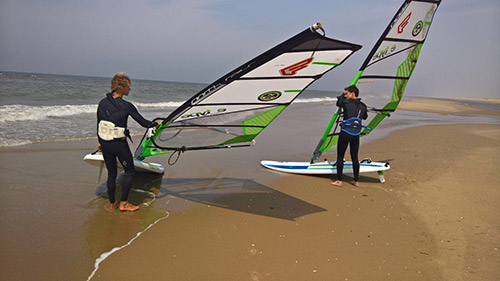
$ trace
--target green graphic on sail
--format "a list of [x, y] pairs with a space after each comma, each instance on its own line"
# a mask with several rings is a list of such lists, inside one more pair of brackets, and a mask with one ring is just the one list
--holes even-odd
[[134, 155], [135, 159], [143, 159], [147, 157], [161, 154], [172, 153], [176, 151], [214, 149], [248, 146], [253, 145], [254, 139], [263, 130], [312, 83], [327, 72], [341, 64], [362, 46], [326, 37], [323, 29], [320, 24], [316, 24], [242, 65], [206, 87], [183, 104], [166, 117], [155, 121], [161, 121], [161, 125], [157, 130], [148, 129]]
[[[437, 0], [407, 0], [402, 5], [369, 54], [351, 83], [359, 88], [361, 93], [381, 93], [392, 98], [380, 109], [372, 108], [368, 111], [374, 112], [373, 117], [366, 126], [372, 129], [362, 131], [361, 136], [366, 136], [375, 128], [392, 112], [396, 110], [404, 93], [407, 84], [415, 68], [422, 47], [425, 41], [435, 13], [441, 1]], [[340, 130], [339, 125], [341, 121], [341, 108], [332, 117], [311, 158], [311, 162], [317, 160], [323, 153], [336, 146]]]

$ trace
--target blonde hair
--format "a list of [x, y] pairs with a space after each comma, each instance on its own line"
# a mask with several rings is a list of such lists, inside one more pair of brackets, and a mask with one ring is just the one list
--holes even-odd
[[118, 72], [113, 78], [111, 82], [111, 90], [114, 91], [118, 90], [118, 88], [123, 87], [127, 85], [131, 85], [131, 81], [129, 77], [124, 73], [122, 72]]

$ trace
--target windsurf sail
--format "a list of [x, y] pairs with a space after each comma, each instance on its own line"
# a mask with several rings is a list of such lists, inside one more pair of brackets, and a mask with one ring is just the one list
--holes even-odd
[[271, 123], [308, 86], [327, 72], [341, 64], [356, 51], [360, 49], [360, 45], [345, 42], [326, 37], [323, 28], [318, 23], [235, 69], [209, 85], [184, 103], [165, 118], [161, 118], [161, 125], [156, 130], [148, 129], [134, 155], [138, 159], [161, 154], [172, 153], [177, 151], [228, 148], [232, 147], [251, 146], [255, 137]]
[[[367, 125], [371, 130], [366, 129], [361, 132], [360, 136], [366, 136], [384, 120], [390, 113], [395, 111], [400, 102], [408, 82], [415, 68], [420, 52], [428, 34], [433, 18], [441, 0], [406, 0], [396, 14], [366, 58], [351, 84], [356, 85], [360, 89], [360, 93], [377, 93], [391, 97], [390, 101], [380, 109], [370, 108], [376, 114]], [[341, 120], [341, 110], [340, 107], [332, 117], [311, 158], [311, 163], [318, 159], [323, 153], [336, 146], [340, 131], [339, 124]]]

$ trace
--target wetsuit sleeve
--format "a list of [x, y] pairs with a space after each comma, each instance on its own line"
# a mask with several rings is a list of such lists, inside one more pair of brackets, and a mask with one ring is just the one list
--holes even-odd
[[102, 107], [103, 109], [103, 100], [101, 100], [98, 105], [97, 112], [97, 116], [96, 133], [98, 138], [99, 138], [98, 134], [99, 130], [99, 123], [103, 118], [104, 113], [103, 112]]
[[344, 105], [345, 101], [345, 97], [343, 94], [337, 97], [337, 99], [336, 106], [338, 107], [342, 107]]
[[106, 119], [107, 115], [105, 109], [106, 107], [104, 99], [103, 101], [102, 99], [99, 103], [97, 110], [97, 122], [99, 123], [101, 120]]
[[153, 122], [146, 119], [139, 113], [137, 109], [133, 104], [129, 103], [128, 105], [129, 109], [129, 115], [142, 126], [147, 128], [152, 127], [156, 125], [156, 122]]
[[360, 110], [361, 108], [360, 117], [361, 119], [366, 120], [368, 118], [367, 109], [366, 105], [364, 103], [360, 103], [361, 107]]

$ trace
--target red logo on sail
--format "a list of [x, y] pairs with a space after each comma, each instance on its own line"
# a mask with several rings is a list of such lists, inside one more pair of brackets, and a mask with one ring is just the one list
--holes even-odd
[[402, 33], [407, 24], [408, 24], [412, 13], [410, 12], [408, 15], [401, 23], [398, 27], [398, 33]]
[[294, 75], [300, 70], [305, 68], [312, 62], [313, 58], [314, 57], [311, 57], [307, 59], [292, 65], [282, 69], [279, 72], [284, 76], [290, 76]]

